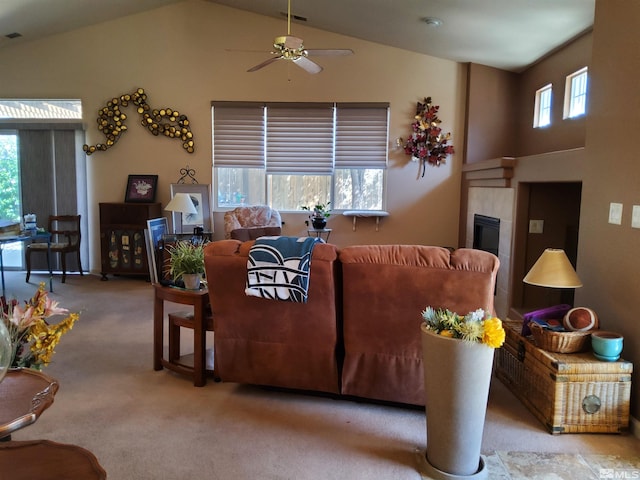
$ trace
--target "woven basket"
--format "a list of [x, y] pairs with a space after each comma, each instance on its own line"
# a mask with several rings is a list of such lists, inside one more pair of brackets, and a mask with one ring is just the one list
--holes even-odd
[[582, 332], [573, 331], [569, 332], [557, 332], [545, 329], [533, 321], [529, 324], [536, 346], [547, 351], [559, 353], [577, 353], [585, 350], [589, 343], [590, 335], [590, 331]]

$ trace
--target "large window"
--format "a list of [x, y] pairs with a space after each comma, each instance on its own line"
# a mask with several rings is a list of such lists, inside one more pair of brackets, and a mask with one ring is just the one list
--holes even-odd
[[262, 103], [213, 102], [213, 158], [216, 209], [232, 208], [240, 205], [265, 203], [281, 211], [299, 211], [301, 206], [331, 202], [332, 209], [383, 210], [388, 131], [388, 104], [331, 103]]
[[548, 84], [536, 91], [535, 102], [534, 120], [533, 124], [534, 128], [549, 126], [551, 122], [551, 109], [552, 85]]
[[587, 86], [587, 66], [577, 71], [566, 77], [564, 111], [564, 118], [572, 118], [586, 114]]

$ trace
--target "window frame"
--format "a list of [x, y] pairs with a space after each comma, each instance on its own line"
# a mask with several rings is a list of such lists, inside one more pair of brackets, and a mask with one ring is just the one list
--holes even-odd
[[[535, 97], [533, 127], [534, 128], [543, 128], [548, 127], [551, 125], [553, 93], [553, 87], [552, 83], [549, 83], [535, 91]], [[548, 113], [548, 121], [545, 123], [541, 122], [544, 111]], [[547, 107], [544, 95], [548, 92], [548, 105]], [[545, 105], [542, 105], [544, 101]]]
[[[585, 66], [566, 76], [565, 85], [565, 90], [563, 110], [563, 119], [574, 119], [586, 115], [587, 111], [588, 85], [588, 67]], [[581, 90], [577, 92], [575, 90], [578, 86], [575, 81], [584, 76], [584, 91]], [[577, 98], [583, 105], [582, 111], [578, 113], [573, 113], [574, 107], [578, 102]]]

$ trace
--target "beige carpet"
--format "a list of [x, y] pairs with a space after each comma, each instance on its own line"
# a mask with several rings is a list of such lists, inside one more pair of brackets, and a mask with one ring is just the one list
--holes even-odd
[[[73, 311], [81, 311], [81, 320], [62, 340], [46, 373], [60, 380], [60, 389], [53, 404], [35, 424], [12, 435], [14, 440], [44, 439], [80, 445], [95, 453], [111, 480], [240, 479], [413, 479], [421, 480], [421, 457], [426, 444], [424, 411], [267, 390], [255, 387], [209, 381], [204, 388], [193, 387], [190, 380], [165, 370], [156, 372], [152, 367], [152, 287], [142, 279], [114, 277], [103, 283], [98, 275], [71, 276], [63, 286], [56, 277], [52, 297]], [[640, 440], [628, 435], [581, 434], [552, 436], [497, 379], [493, 380], [482, 447], [493, 479], [569, 479], [600, 478], [596, 467], [622, 461], [620, 468], [640, 468]], [[23, 299], [31, 296], [43, 275], [32, 275], [31, 284], [25, 284], [23, 271], [6, 273], [8, 295]], [[185, 332], [183, 342], [187, 348], [192, 338]], [[183, 306], [169, 305], [168, 310], [184, 310]]]

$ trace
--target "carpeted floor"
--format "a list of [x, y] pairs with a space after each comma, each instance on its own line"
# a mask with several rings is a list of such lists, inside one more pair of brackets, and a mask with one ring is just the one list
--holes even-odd
[[[142, 279], [109, 276], [109, 281], [100, 281], [99, 275], [69, 276], [63, 286], [56, 277], [52, 297], [72, 311], [81, 311], [81, 318], [72, 331], [62, 338], [51, 365], [44, 372], [60, 380], [60, 389], [53, 404], [35, 424], [13, 434], [13, 440], [45, 439], [79, 445], [93, 452], [112, 480], [210, 479], [214, 480], [257, 479], [282, 480], [327, 479], [424, 479], [422, 464], [426, 438], [425, 411], [264, 389], [256, 387], [210, 381], [203, 388], [194, 387], [190, 380], [168, 371], [152, 370], [152, 287]], [[640, 441], [630, 435], [583, 434], [551, 435], [497, 379], [493, 379], [482, 446], [491, 479], [568, 479], [637, 478], [640, 473]], [[6, 277], [8, 296], [23, 299], [31, 296], [44, 275], [32, 275], [31, 284], [24, 283], [24, 272], [7, 272]], [[185, 331], [183, 341], [186, 350], [192, 338]], [[170, 305], [165, 310], [184, 310], [184, 306]]]

